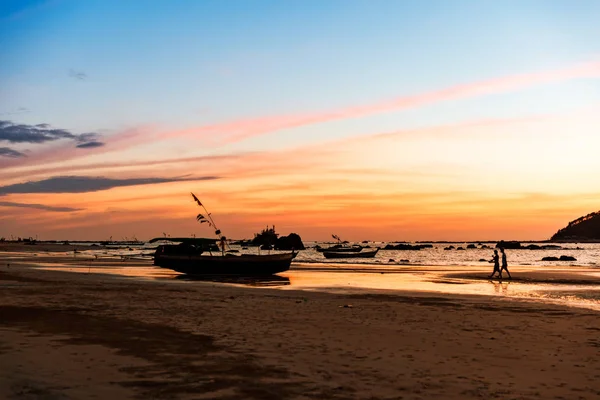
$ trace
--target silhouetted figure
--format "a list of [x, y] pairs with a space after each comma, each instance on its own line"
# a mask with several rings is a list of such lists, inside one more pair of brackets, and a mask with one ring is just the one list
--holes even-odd
[[498, 251], [496, 250], [494, 250], [494, 255], [492, 260], [494, 263], [494, 268], [492, 274], [488, 277], [492, 279], [497, 272], [501, 278], [501, 273], [499, 263], [499, 258]]
[[501, 268], [499, 272], [499, 277], [502, 278], [502, 271], [505, 269], [509, 277], [509, 279], [512, 279], [511, 275], [507, 267], [507, 258], [503, 247], [500, 249], [502, 256], [502, 264]]
[[226, 240], [227, 240], [225, 236], [221, 236], [219, 240], [219, 246], [223, 254], [225, 252], [227, 244]]

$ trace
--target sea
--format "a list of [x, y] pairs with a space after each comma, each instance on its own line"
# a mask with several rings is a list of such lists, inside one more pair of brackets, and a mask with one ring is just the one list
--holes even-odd
[[[324, 291], [332, 293], [378, 293], [397, 296], [401, 293], [432, 293], [456, 295], [494, 296], [500, 299], [515, 299], [585, 308], [600, 311], [600, 243], [560, 243], [560, 248], [544, 249], [507, 249], [506, 254], [513, 279], [487, 279], [494, 266], [490, 263], [496, 243], [431, 243], [431, 247], [418, 250], [380, 250], [375, 258], [326, 259], [314, 246], [328, 247], [333, 243], [305, 242], [306, 250], [300, 251], [288, 271], [267, 278], [245, 277], [191, 277], [152, 265], [153, 253], [158, 243], [118, 244], [101, 247], [97, 243], [70, 243], [87, 245], [88, 249], [69, 253], [35, 254], [40, 262], [35, 263], [37, 268], [82, 273], [94, 273], [116, 275], [123, 279], [158, 280], [175, 284], [215, 284], [303, 291]], [[241, 253], [266, 254], [279, 252], [260, 250], [254, 246], [244, 250], [239, 246], [231, 247]], [[541, 261], [545, 257], [557, 257], [572, 256], [576, 261]], [[384, 247], [387, 243], [371, 242], [360, 244], [371, 249]], [[543, 247], [549, 243], [523, 243]]]
[[[496, 243], [461, 242], [445, 243], [429, 243], [433, 247], [416, 250], [382, 250], [388, 243], [384, 242], [350, 243], [367, 247], [362, 251], [380, 249], [376, 256], [371, 258], [326, 259], [315, 247], [329, 247], [334, 243], [320, 242], [305, 242], [306, 250], [301, 250], [295, 259], [295, 263], [306, 263], [345, 264], [369, 266], [393, 265], [436, 266], [478, 266], [487, 265], [492, 258]], [[551, 245], [561, 247], [554, 249], [505, 249], [509, 265], [520, 266], [573, 266], [600, 267], [600, 243], [562, 243]], [[100, 243], [83, 243], [71, 242], [71, 244], [88, 245], [90, 250], [82, 250], [83, 254], [105, 258], [152, 259], [154, 250], [159, 243], [145, 243], [122, 245], [110, 245], [106, 248], [100, 248]], [[232, 245], [231, 249], [241, 253], [264, 254], [282, 253], [279, 251], [262, 251], [255, 247], [244, 249], [240, 246]], [[559, 257], [566, 256], [574, 257], [576, 261], [542, 261], [544, 257]], [[546, 242], [528, 242], [521, 245], [526, 246], [534, 245], [542, 248], [550, 244]], [[469, 244], [476, 248], [468, 248]]]

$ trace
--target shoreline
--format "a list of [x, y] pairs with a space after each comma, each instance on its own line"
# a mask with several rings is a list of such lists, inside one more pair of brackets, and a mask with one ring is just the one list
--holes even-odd
[[[375, 258], [331, 260], [325, 260], [320, 253], [311, 248], [300, 252], [294, 261], [294, 265], [309, 264], [335, 266], [347, 266], [362, 265], [374, 268], [383, 268], [403, 266], [417, 266], [428, 267], [432, 266], [475, 267], [484, 267], [489, 264], [490, 249], [477, 248], [464, 251], [447, 251], [439, 245], [429, 249], [419, 250], [381, 250]], [[0, 254], [25, 255], [30, 255], [39, 257], [64, 256], [72, 255], [82, 259], [128, 260], [151, 261], [154, 253], [153, 248], [131, 246], [100, 246], [49, 244], [31, 245], [0, 242]], [[533, 267], [537, 266], [547, 268], [562, 267], [598, 267], [598, 257], [600, 253], [600, 247], [581, 248], [544, 249], [525, 249], [511, 250], [508, 263], [515, 267]], [[563, 256], [574, 257], [570, 260], [559, 260]], [[459, 245], [458, 249], [466, 250]], [[554, 258], [548, 260], [543, 258]]]
[[[232, 287], [236, 286], [267, 287], [287, 291], [315, 291], [335, 293], [426, 293], [445, 296], [458, 295], [479, 295], [491, 297], [500, 296], [519, 300], [600, 310], [600, 269], [587, 267], [539, 266], [520, 266], [510, 267], [514, 279], [489, 278], [489, 266], [396, 265], [381, 265], [314, 263], [296, 262], [289, 271], [266, 278], [226, 276], [186, 276], [170, 270], [153, 266], [149, 260], [130, 258], [95, 258], [84, 255], [75, 255], [55, 253], [42, 255], [23, 253], [0, 253], [0, 272], [5, 260], [14, 267], [25, 266], [47, 271], [60, 271], [79, 274], [98, 274], [107, 277], [119, 277], [124, 279], [151, 280], [186, 283], [207, 283]], [[9, 258], [16, 254], [17, 258]]]
[[[522, 239], [524, 240], [512, 239], [484, 240], [460, 240], [456, 241], [442, 240], [418, 240], [412, 241], [408, 240], [392, 240], [388, 241], [376, 240], [366, 240], [349, 241], [349, 243], [363, 244], [378, 243], [391, 243], [446, 244], [458, 243], [487, 244], [503, 242], [510, 243], [510, 242], [529, 243], [570, 243], [574, 244], [581, 243], [600, 243], [600, 239], [573, 238], [571, 239], [542, 239], [538, 240], [532, 239]], [[107, 245], [141, 245], [149, 242], [149, 240], [125, 241], [89, 240], [40, 240], [34, 239], [30, 241], [36, 244], [59, 245], [66, 243], [79, 243]], [[329, 239], [324, 240], [303, 240], [307, 243], [337, 244], [339, 242]], [[11, 240], [5, 238], [0, 244], [23, 244], [29, 242], [24, 240]], [[242, 242], [250, 239], [231, 239], [232, 242]]]

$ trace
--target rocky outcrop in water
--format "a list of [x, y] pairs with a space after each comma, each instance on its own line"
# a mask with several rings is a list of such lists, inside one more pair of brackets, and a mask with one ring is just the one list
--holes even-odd
[[543, 257], [541, 261], [577, 261], [575, 257], [563, 255], [559, 256], [561, 257], [550, 256], [546, 257]]
[[402, 244], [395, 244], [397, 245], [389, 244], [382, 248], [382, 250], [420, 250], [425, 248], [429, 248], [434, 247], [430, 244], [423, 244], [413, 245], [401, 243]]
[[523, 247], [524, 249], [533, 250], [557, 250], [562, 249], [562, 247], [558, 245], [539, 245], [531, 244]]
[[252, 239], [251, 244], [260, 246], [261, 249], [267, 250], [271, 249], [282, 250], [304, 250], [305, 248], [300, 236], [296, 233], [292, 233], [287, 236], [279, 237], [275, 230], [275, 225], [271, 228], [267, 227], [259, 233], [255, 235], [254, 239]]
[[513, 249], [521, 249], [522, 247], [521, 243], [516, 241], [506, 241], [502, 240], [496, 244], [496, 248]]
[[300, 236], [296, 233], [292, 233], [287, 236], [283, 236], [278, 238], [275, 244], [275, 250], [304, 250], [305, 247]]

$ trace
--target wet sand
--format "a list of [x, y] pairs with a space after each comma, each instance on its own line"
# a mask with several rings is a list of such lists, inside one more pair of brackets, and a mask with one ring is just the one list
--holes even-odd
[[[477, 399], [481, 398], [526, 399], [594, 399], [600, 396], [600, 322], [598, 311], [499, 297], [403, 291], [391, 292], [366, 291], [347, 293], [252, 288], [176, 280], [145, 280], [90, 273], [79, 274], [30, 268], [35, 257], [16, 260], [0, 251], [0, 398], [39, 399], [145, 398], [178, 399], [324, 399]], [[70, 257], [61, 261], [76, 264]]]
[[9, 252], [15, 253], [22, 252], [30, 253], [43, 252], [55, 253], [64, 252], [72, 252], [75, 250], [80, 251], [94, 249], [102, 249], [106, 247], [102, 246], [93, 246], [86, 245], [68, 244], [49, 242], [35, 242], [35, 244], [26, 244], [23, 242], [0, 242], [0, 252], [6, 253]]

